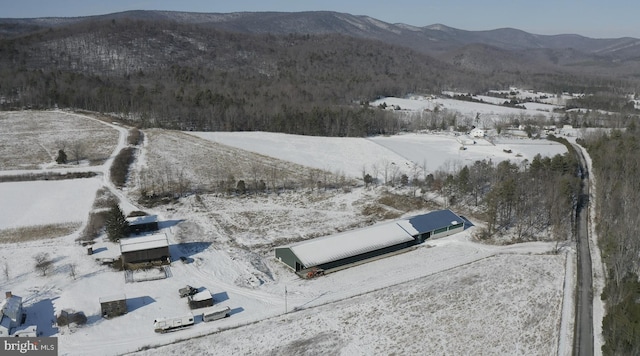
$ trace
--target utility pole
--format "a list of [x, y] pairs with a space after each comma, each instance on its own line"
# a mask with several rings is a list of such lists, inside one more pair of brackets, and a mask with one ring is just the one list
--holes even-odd
[[287, 304], [287, 289], [285, 285], [285, 313], [286, 315], [288, 311]]

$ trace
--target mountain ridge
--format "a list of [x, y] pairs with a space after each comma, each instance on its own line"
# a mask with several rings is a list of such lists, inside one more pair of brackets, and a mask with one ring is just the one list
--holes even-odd
[[[513, 28], [500, 28], [488, 30], [473, 31], [454, 28], [440, 23], [420, 27], [401, 23], [389, 23], [368, 16], [328, 11], [282, 12], [253, 12], [207, 13], [155, 10], [133, 10], [108, 14], [80, 17], [0, 18], [1, 34], [8, 34], [5, 29], [9, 25], [22, 25], [28, 31], [32, 31], [34, 27], [45, 28], [85, 21], [106, 20], [117, 20], [123, 18], [143, 20], [163, 20], [189, 24], [204, 25], [237, 32], [282, 34], [294, 33], [303, 34], [316, 34], [339, 33], [356, 37], [374, 38], [387, 41], [404, 36], [415, 44], [408, 46], [418, 51], [432, 54], [444, 50], [449, 50], [470, 44], [485, 44], [505, 49], [564, 48], [572, 48], [589, 53], [611, 53], [619, 49], [627, 49], [631, 46], [640, 47], [640, 39], [631, 37], [607, 38], [592, 38], [576, 34], [539, 35]], [[436, 46], [433, 42], [447, 42], [445, 46]], [[21, 34], [20, 28], [16, 28], [12, 34]]]

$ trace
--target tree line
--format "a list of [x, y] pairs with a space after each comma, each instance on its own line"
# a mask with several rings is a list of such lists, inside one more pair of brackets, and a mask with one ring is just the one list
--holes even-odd
[[603, 331], [604, 343], [602, 350], [604, 355], [633, 355], [640, 354], [640, 283], [640, 237], [640, 227], [638, 221], [640, 214], [640, 179], [640, 159], [637, 154], [640, 147], [639, 128], [632, 122], [625, 130], [604, 131], [586, 136], [581, 143], [586, 146], [593, 161], [593, 168], [596, 179], [597, 212], [596, 225], [598, 241], [606, 271], [606, 283], [601, 298], [605, 302], [606, 314], [603, 320]]
[[[558, 154], [552, 157], [542, 157], [539, 153], [530, 162], [526, 160], [516, 163], [507, 160], [496, 163], [491, 160], [479, 160], [470, 165], [458, 167], [453, 164], [428, 174], [418, 167], [410, 175], [400, 174], [390, 165], [363, 170], [363, 179], [366, 185], [373, 184], [411, 186], [424, 192], [434, 192], [443, 197], [445, 206], [469, 211], [487, 223], [478, 238], [487, 239], [495, 235], [513, 235], [513, 242], [540, 240], [552, 241], [557, 240], [565, 240], [571, 236], [574, 219], [574, 213], [580, 190], [579, 165], [571, 151], [562, 155]], [[381, 174], [384, 179], [380, 181], [374, 178]]]

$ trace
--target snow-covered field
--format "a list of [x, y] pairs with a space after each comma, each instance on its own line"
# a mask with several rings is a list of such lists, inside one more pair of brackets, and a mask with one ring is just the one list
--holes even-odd
[[[374, 287], [367, 285], [374, 274], [397, 274], [392, 277], [400, 281], [405, 279], [406, 264], [412, 263], [414, 268], [426, 270], [442, 261], [432, 262], [434, 257], [449, 253], [447, 247], [441, 246], [414, 252], [409, 256], [396, 256], [403, 260], [402, 266], [391, 269], [388, 260], [359, 268], [366, 279], [351, 286], [342, 284], [354, 277], [351, 270], [342, 275], [326, 276], [339, 284], [332, 288], [308, 283], [310, 288], [321, 288], [323, 301], [336, 293], [339, 286], [346, 289], [355, 296], [315, 307], [311, 304], [304, 305], [304, 309], [289, 314], [272, 317], [246, 327], [217, 332], [209, 336], [140, 353], [144, 355], [169, 354], [283, 355], [316, 354], [359, 355], [397, 354], [402, 355], [464, 355], [477, 354], [500, 355], [512, 354], [533, 355], [550, 355], [558, 353], [559, 321], [562, 313], [564, 256], [534, 255], [499, 255], [478, 260], [469, 264], [379, 289], [368, 293], [362, 291]], [[502, 268], [506, 265], [511, 266], [507, 271]]]
[[88, 120], [83, 116], [60, 111], [38, 112], [24, 111], [26, 112], [0, 112], [0, 166], [0, 170], [5, 171], [46, 169], [51, 168], [57, 168], [55, 160], [58, 154], [58, 150], [63, 149], [67, 155], [69, 161], [75, 160], [77, 152], [84, 164], [101, 165], [107, 159], [117, 143], [118, 131], [95, 120]]
[[[376, 200], [384, 190], [360, 187], [347, 191], [301, 191], [246, 198], [207, 195], [186, 197], [176, 203], [145, 210], [159, 216], [162, 231], [168, 235], [173, 262], [167, 279], [126, 283], [124, 273], [99, 264], [95, 259], [118, 256], [118, 246], [99, 237], [91, 255], [75, 242], [78, 232], [65, 237], [1, 245], [0, 256], [2, 288], [24, 298], [28, 324], [37, 324], [42, 335], [59, 337], [60, 355], [114, 355], [139, 351], [138, 354], [329, 354], [352, 355], [389, 354], [479, 354], [568, 355], [571, 351], [573, 327], [573, 247], [567, 246], [557, 255], [552, 243], [531, 243], [508, 246], [492, 246], [473, 242], [474, 226], [458, 234], [425, 243], [413, 250], [310, 280], [302, 280], [273, 258], [272, 246], [368, 223], [362, 208]], [[227, 146], [226, 151], [243, 162], [245, 149], [281, 160], [361, 178], [362, 169], [382, 168], [387, 164], [406, 165], [427, 163], [428, 170], [436, 169], [450, 161], [468, 162], [484, 158], [501, 159], [532, 158], [533, 153], [552, 154], [564, 152], [564, 147], [535, 141], [469, 144], [465, 151], [455, 136], [405, 135], [367, 139], [333, 139], [262, 133], [210, 133], [197, 135]], [[83, 179], [76, 191], [47, 180], [27, 183], [0, 183], [0, 192], [23, 191], [0, 203], [0, 211], [33, 216], [27, 220], [13, 219], [17, 225], [41, 224], [53, 221], [76, 221], [91, 210], [89, 202], [102, 184], [122, 199], [123, 210], [143, 209], [131, 200], [135, 187], [117, 191], [104, 178], [110, 159], [99, 168], [102, 178]], [[199, 310], [194, 311], [196, 324], [190, 328], [167, 334], [155, 334], [152, 327], [155, 318], [178, 316], [191, 312], [176, 290], [186, 284], [210, 289], [217, 304], [231, 307], [231, 317], [212, 322], [203, 322]], [[111, 319], [101, 319], [98, 298], [125, 293], [130, 313]], [[84, 312], [89, 319], [85, 326], [57, 327], [51, 321], [64, 309]], [[185, 134], [169, 135], [171, 139], [185, 140], [171, 147], [175, 157], [188, 156], [195, 146], [214, 144]], [[51, 254], [55, 268], [45, 277], [34, 271], [33, 256], [43, 251]], [[147, 141], [138, 164], [147, 164], [166, 147]], [[124, 145], [124, 128], [119, 130], [121, 137], [111, 140], [112, 155]], [[198, 153], [197, 161], [206, 166], [207, 155]], [[413, 215], [423, 211], [402, 211], [398, 214]], [[58, 209], [65, 215], [52, 214], [51, 209]], [[171, 162], [174, 167], [191, 161]], [[44, 192], [31, 196], [25, 191]], [[504, 147], [514, 150], [506, 155]], [[188, 263], [179, 262], [182, 255]], [[59, 194], [43, 193], [58, 190]]]
[[2, 200], [0, 207], [0, 229], [49, 224], [56, 224], [74, 222], [83, 222], [92, 206], [96, 193], [102, 182], [96, 178], [77, 179], [50, 181], [43, 183], [42, 181], [10, 182], [0, 184], [0, 196]]
[[349, 176], [359, 178], [363, 177], [363, 170], [372, 175], [381, 178], [386, 167], [388, 171], [392, 165], [398, 167], [399, 171], [411, 177], [415, 171], [422, 172], [425, 167], [427, 173], [453, 166], [469, 165], [478, 160], [489, 159], [496, 163], [505, 160], [519, 162], [525, 159], [531, 161], [536, 154], [549, 156], [566, 153], [566, 148], [561, 144], [545, 140], [517, 139], [498, 138], [492, 143], [482, 138], [472, 138], [466, 135], [456, 135], [452, 133], [411, 133], [392, 136], [379, 136], [368, 138], [335, 138], [313, 137], [263, 132], [190, 132], [190, 134], [218, 143], [265, 155], [332, 172], [341, 172]]
[[417, 111], [423, 111], [446, 110], [459, 113], [464, 116], [474, 118], [478, 115], [494, 120], [504, 121], [507, 118], [516, 118], [541, 116], [547, 118], [556, 118], [560, 115], [552, 112], [553, 106], [541, 104], [535, 105], [525, 105], [526, 109], [508, 107], [495, 104], [466, 101], [461, 101], [449, 98], [433, 97], [428, 97], [415, 95], [407, 98], [385, 97], [372, 102], [370, 106], [377, 106], [385, 104], [389, 107], [398, 107], [402, 110]]

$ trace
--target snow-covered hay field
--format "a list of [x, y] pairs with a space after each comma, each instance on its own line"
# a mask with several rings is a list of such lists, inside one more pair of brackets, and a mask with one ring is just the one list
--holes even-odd
[[[0, 183], [0, 215], [8, 214], [0, 224], [35, 225], [70, 222], [84, 223], [98, 189], [104, 188], [120, 199], [124, 211], [141, 210], [158, 216], [160, 232], [167, 234], [172, 262], [164, 279], [128, 283], [123, 272], [100, 263], [120, 255], [119, 245], [97, 237], [90, 256], [77, 242], [78, 230], [57, 238], [5, 243], [0, 250], [0, 278], [4, 289], [22, 297], [27, 311], [27, 324], [37, 325], [41, 335], [59, 337], [60, 355], [179, 354], [235, 355], [294, 354], [478, 354], [569, 355], [572, 338], [573, 255], [569, 246], [558, 251], [556, 244], [543, 242], [498, 246], [477, 243], [473, 237], [477, 227], [441, 239], [431, 240], [409, 251], [304, 281], [274, 258], [274, 246], [358, 227], [396, 217], [415, 215], [433, 209], [425, 201], [416, 204], [409, 189], [349, 185], [349, 189], [320, 189], [316, 186], [247, 196], [200, 192], [149, 209], [137, 204], [138, 191], [149, 169], [160, 175], [164, 168], [203, 188], [223, 177], [219, 172], [249, 179], [264, 171], [255, 167], [277, 167], [292, 178], [318, 177], [320, 169], [360, 178], [363, 167], [381, 176], [384, 167], [392, 164], [410, 168], [426, 161], [430, 171], [455, 160], [464, 163], [485, 157], [495, 159], [528, 158], [537, 151], [545, 156], [565, 149], [540, 140], [520, 151], [514, 143], [504, 143], [514, 151], [508, 155], [501, 144], [478, 143], [461, 153], [456, 136], [412, 135], [344, 140], [263, 133], [224, 133], [198, 134], [201, 138], [180, 132], [149, 130], [137, 156], [130, 181], [124, 190], [116, 189], [106, 180], [110, 159], [93, 168], [98, 177], [78, 180]], [[211, 322], [202, 322], [202, 309], [192, 311], [177, 290], [187, 284], [212, 291], [216, 305], [230, 306], [230, 317]], [[167, 334], [154, 333], [153, 319], [185, 315], [193, 311], [195, 326]], [[101, 318], [99, 298], [125, 294], [129, 313], [110, 319]], [[86, 325], [59, 326], [52, 322], [62, 310], [82, 311], [87, 317]], [[73, 115], [74, 120], [87, 120], [121, 136], [109, 139], [111, 152], [124, 147], [126, 129]], [[48, 252], [54, 264], [46, 276], [34, 268], [34, 255]], [[34, 113], [13, 113], [12, 121], [29, 120]], [[11, 143], [6, 150], [18, 157], [19, 144]], [[29, 163], [38, 172], [42, 171], [37, 160]], [[402, 196], [397, 202], [387, 197], [395, 193]], [[288, 142], [293, 142], [290, 149], [277, 149]], [[20, 136], [5, 132], [12, 141]]]
[[57, 166], [55, 160], [58, 154], [58, 150], [63, 149], [67, 155], [69, 162], [73, 161], [78, 153], [84, 164], [100, 165], [108, 158], [116, 146], [118, 135], [117, 131], [95, 120], [91, 120], [84, 116], [57, 111], [48, 112], [32, 111], [24, 112], [0, 112], [0, 170], [27, 170], [53, 168]]
[[265, 155], [332, 172], [340, 172], [355, 178], [361, 178], [364, 171], [382, 180], [385, 168], [389, 171], [396, 166], [400, 174], [404, 173], [411, 177], [418, 173], [432, 173], [436, 170], [471, 164], [478, 160], [489, 159], [496, 163], [505, 160], [520, 162], [526, 159], [531, 161], [536, 154], [547, 156], [566, 153], [566, 148], [561, 144], [545, 140], [496, 138], [492, 143], [485, 139], [447, 133], [414, 133], [391, 136], [379, 136], [367, 138], [334, 138], [312, 137], [263, 132], [190, 132], [190, 134], [218, 143]]
[[244, 180], [248, 183], [254, 180], [263, 180], [270, 185], [284, 186], [290, 181], [297, 182], [303, 182], [330, 175], [303, 163], [289, 160], [285, 157], [271, 156], [205, 140], [181, 132], [154, 129], [146, 131], [145, 148], [139, 157], [135, 175], [138, 183], [133, 189], [155, 184], [159, 181], [169, 179], [182, 180], [188, 185], [210, 191], [215, 191], [219, 185], [221, 181], [231, 181]]
[[102, 184], [101, 180], [94, 178], [76, 179], [49, 181], [6, 182], [0, 184], [0, 196], [2, 200], [0, 207], [0, 230], [7, 228], [27, 227], [34, 225], [70, 223], [82, 223], [86, 218], [91, 208], [97, 191]]

